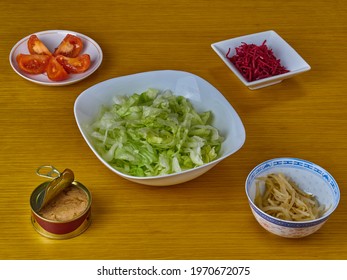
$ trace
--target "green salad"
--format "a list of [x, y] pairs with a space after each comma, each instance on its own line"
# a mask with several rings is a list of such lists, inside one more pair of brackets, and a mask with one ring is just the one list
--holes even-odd
[[174, 173], [200, 166], [217, 158], [220, 151], [223, 139], [218, 130], [211, 125], [213, 114], [209, 111], [199, 113], [195, 110], [189, 100], [182, 96], [176, 96], [170, 91], [161, 91], [154, 89], [149, 89], [141, 94], [135, 93], [129, 96], [114, 97], [114, 104], [110, 107], [102, 107], [96, 120], [87, 127], [93, 142], [94, 146], [103, 159], [116, 169], [129, 175], [147, 177]]

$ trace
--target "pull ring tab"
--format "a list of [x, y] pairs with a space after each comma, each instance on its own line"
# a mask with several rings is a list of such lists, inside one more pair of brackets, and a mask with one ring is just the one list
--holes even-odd
[[40, 166], [36, 171], [36, 174], [39, 176], [47, 178], [52, 179], [58, 178], [61, 174], [58, 169], [57, 170], [54, 166], [48, 165], [42, 165], [44, 166]]
[[38, 197], [37, 202], [37, 211], [41, 210], [48, 203], [58, 194], [71, 184], [74, 180], [74, 175], [71, 169], [65, 169], [61, 174], [55, 167], [48, 165], [44, 165], [39, 167], [36, 172], [39, 176], [47, 178], [53, 179], [46, 187], [42, 193], [40, 197]]

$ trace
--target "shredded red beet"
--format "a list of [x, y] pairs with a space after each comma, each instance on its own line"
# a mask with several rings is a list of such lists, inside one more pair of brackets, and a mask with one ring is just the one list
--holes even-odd
[[249, 82], [285, 73], [290, 72], [285, 67], [281, 65], [280, 60], [275, 57], [272, 50], [267, 47], [266, 40], [259, 46], [253, 44], [249, 44], [243, 43], [238, 47], [235, 48], [236, 52], [235, 56], [229, 57], [230, 48], [226, 56], [236, 67], [241, 73], [245, 79]]

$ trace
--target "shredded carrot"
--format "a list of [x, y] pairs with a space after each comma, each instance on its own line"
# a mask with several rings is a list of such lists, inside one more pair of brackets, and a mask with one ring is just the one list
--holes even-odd
[[236, 67], [248, 82], [254, 81], [273, 76], [289, 72], [285, 67], [281, 65], [280, 59], [277, 59], [273, 53], [272, 49], [268, 48], [265, 40], [260, 46], [253, 44], [248, 44], [243, 42], [240, 46], [235, 48], [236, 54], [229, 58], [230, 51], [230, 47], [226, 55], [226, 56]]

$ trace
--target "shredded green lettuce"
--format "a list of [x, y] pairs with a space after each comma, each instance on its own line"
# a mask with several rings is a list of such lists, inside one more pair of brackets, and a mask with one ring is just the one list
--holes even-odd
[[212, 112], [208, 111], [199, 113], [195, 110], [189, 100], [182, 96], [175, 95], [170, 91], [161, 91], [154, 89], [149, 89], [141, 94], [135, 93], [130, 96], [122, 96], [114, 98], [114, 104], [110, 107], [102, 107], [96, 120], [87, 127], [95, 148], [102, 157], [106, 161], [114, 168], [129, 175], [143, 177], [170, 174], [194, 168], [210, 162], [218, 158], [223, 139], [218, 130], [211, 125], [212, 119]]

